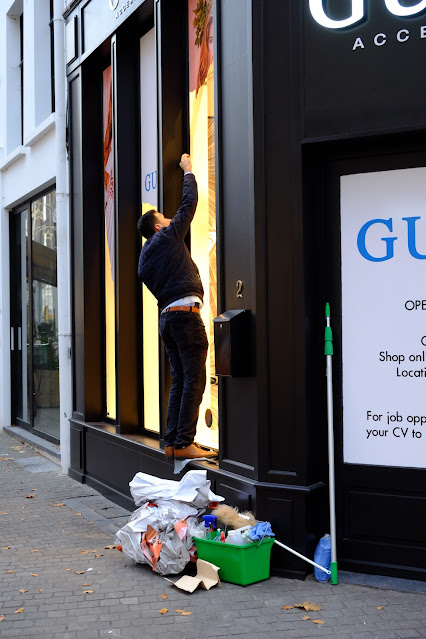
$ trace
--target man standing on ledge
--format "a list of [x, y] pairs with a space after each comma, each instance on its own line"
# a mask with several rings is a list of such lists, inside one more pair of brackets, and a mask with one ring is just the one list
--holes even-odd
[[161, 310], [159, 328], [170, 363], [172, 382], [169, 396], [165, 450], [166, 457], [181, 459], [211, 458], [217, 456], [216, 452], [204, 450], [194, 443], [199, 410], [206, 383], [206, 373], [205, 366], [208, 347], [206, 332], [200, 314], [204, 292], [198, 269], [192, 258], [184, 241], [197, 207], [198, 194], [190, 156], [183, 153], [179, 165], [184, 172], [183, 191], [181, 205], [173, 219], [165, 218], [163, 214], [151, 209], [139, 219], [137, 226], [139, 233], [147, 239], [141, 251], [138, 267], [138, 276], [157, 299]]

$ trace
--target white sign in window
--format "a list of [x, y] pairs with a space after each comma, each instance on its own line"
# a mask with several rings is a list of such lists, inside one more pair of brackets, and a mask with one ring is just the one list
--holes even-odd
[[369, 465], [426, 468], [426, 186], [426, 168], [416, 168], [341, 176], [342, 323], [343, 405], [344, 462]]

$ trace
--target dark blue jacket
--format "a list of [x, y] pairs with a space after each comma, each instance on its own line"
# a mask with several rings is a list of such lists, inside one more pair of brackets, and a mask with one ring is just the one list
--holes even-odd
[[204, 292], [198, 268], [192, 259], [184, 240], [195, 213], [198, 199], [197, 184], [193, 174], [189, 173], [184, 176], [182, 199], [181, 205], [168, 227], [164, 227], [145, 242], [140, 254], [138, 268], [138, 277], [144, 283], [157, 299], [161, 310], [174, 301], [190, 295], [196, 295], [203, 299]]

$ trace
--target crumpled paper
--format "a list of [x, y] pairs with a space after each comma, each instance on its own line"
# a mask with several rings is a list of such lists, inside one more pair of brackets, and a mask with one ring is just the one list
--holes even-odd
[[134, 500], [138, 508], [130, 517], [126, 525], [117, 532], [116, 543], [128, 557], [139, 563], [146, 563], [161, 575], [176, 574], [182, 571], [196, 551], [192, 538], [200, 526], [199, 518], [205, 511], [209, 503], [223, 501], [223, 497], [215, 495], [211, 490], [206, 470], [192, 470], [185, 474], [183, 478], [179, 481], [161, 479], [144, 473], [137, 473], [129, 485]]

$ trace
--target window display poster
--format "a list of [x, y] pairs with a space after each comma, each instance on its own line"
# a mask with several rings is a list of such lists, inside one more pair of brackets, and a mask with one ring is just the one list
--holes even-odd
[[426, 261], [426, 167], [341, 176], [342, 333], [343, 391], [343, 435], [345, 463], [417, 468], [426, 468], [426, 291], [425, 287]]
[[110, 65], [103, 73], [103, 150], [104, 172], [104, 206], [105, 228], [105, 334], [106, 416], [113, 421], [116, 417], [116, 398], [115, 319], [115, 216], [114, 193], [114, 154], [113, 131], [112, 82], [112, 69]]
[[[140, 39], [140, 98], [141, 120], [141, 163], [142, 207], [141, 214], [158, 207], [157, 152], [157, 93], [155, 31], [154, 27]], [[160, 429], [160, 385], [158, 319], [158, 310], [157, 301], [147, 287], [143, 284], [142, 291], [143, 357], [144, 422], [145, 429], [158, 433]]]

